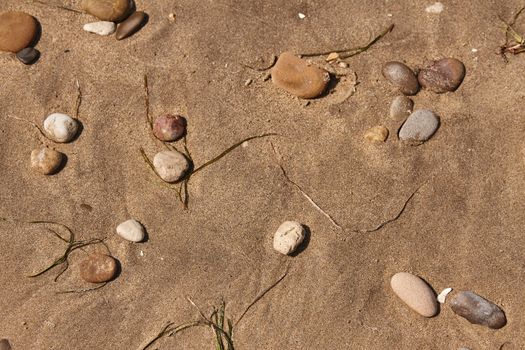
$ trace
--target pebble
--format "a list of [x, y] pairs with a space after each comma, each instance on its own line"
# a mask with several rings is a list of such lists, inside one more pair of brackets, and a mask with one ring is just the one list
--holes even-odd
[[24, 49], [23, 49], [16, 54], [16, 57], [24, 64], [29, 65], [33, 63], [39, 58], [40, 54], [40, 52], [32, 47], [28, 47]]
[[493, 329], [499, 329], [506, 325], [506, 318], [504, 313], [498, 306], [493, 303], [470, 291], [460, 291], [451, 298], [449, 304], [454, 313], [467, 319], [470, 323], [483, 325]]
[[300, 223], [293, 221], [286, 221], [281, 224], [277, 230], [274, 235], [273, 244], [273, 248], [277, 251], [285, 255], [288, 255], [293, 253], [303, 241], [306, 235], [305, 228]]
[[9, 341], [5, 338], [0, 340], [0, 350], [11, 350], [12, 348]]
[[63, 143], [69, 142], [74, 139], [77, 134], [79, 127], [78, 122], [74, 119], [67, 115], [59, 113], [53, 113], [46, 118], [44, 122], [44, 128], [49, 138], [56, 142]]
[[413, 110], [414, 102], [409, 97], [402, 95], [403, 96], [398, 96], [393, 99], [390, 106], [390, 117], [395, 120], [398, 121], [404, 120], [411, 114]]
[[436, 93], [442, 93], [454, 91], [459, 87], [463, 80], [466, 72], [464, 64], [459, 60], [452, 58], [445, 58], [434, 62], [428, 67], [421, 70], [418, 75], [419, 82], [423, 88], [428, 89]]
[[45, 175], [51, 175], [56, 173], [60, 168], [64, 160], [65, 156], [64, 154], [53, 149], [47, 147], [43, 147], [39, 149], [34, 149], [31, 153], [31, 167], [41, 173]]
[[162, 151], [158, 153], [154, 156], [153, 163], [155, 169], [158, 175], [165, 181], [169, 183], [175, 182], [183, 178], [189, 168], [189, 163], [186, 157], [181, 153], [172, 149], [171, 151]]
[[91, 255], [80, 263], [80, 274], [81, 278], [88, 282], [95, 283], [100, 283], [109, 281], [114, 278], [117, 272], [117, 264], [116, 260], [112, 257], [105, 254], [96, 253]]
[[141, 11], [137, 11], [130, 15], [124, 22], [120, 23], [116, 31], [116, 39], [121, 40], [130, 36], [137, 32], [141, 28], [145, 21], [147, 17], [146, 13]]
[[438, 311], [438, 305], [433, 291], [427, 283], [417, 276], [406, 272], [398, 272], [391, 279], [391, 287], [395, 294], [412, 309], [424, 317], [432, 317], [436, 315]]
[[440, 304], [444, 304], [448, 295], [452, 290], [452, 288], [448, 287], [450, 288], [445, 288], [445, 289], [441, 291], [437, 297], [437, 299]]
[[298, 97], [308, 99], [320, 96], [326, 88], [330, 79], [329, 73], [324, 70], [313, 65], [289, 52], [284, 52], [279, 57], [271, 72], [272, 81], [277, 86]]
[[117, 234], [126, 240], [133, 242], [141, 242], [145, 237], [145, 231], [143, 226], [137, 221], [133, 219], [128, 220], [123, 222], [117, 226], [116, 230]]
[[371, 142], [378, 143], [385, 142], [388, 137], [389, 133], [388, 129], [384, 126], [380, 125], [381, 126], [375, 126], [369, 129], [364, 135], [365, 139], [366, 139]]
[[0, 51], [4, 51], [16, 53], [29, 46], [33, 42], [38, 30], [38, 25], [36, 19], [32, 16], [26, 13], [17, 11], [9, 11], [0, 13]]
[[429, 110], [416, 110], [410, 115], [402, 126], [399, 132], [399, 138], [404, 141], [413, 141], [421, 143], [426, 141], [435, 133], [438, 128], [440, 123], [439, 118], [435, 113]]
[[412, 70], [407, 66], [400, 62], [392, 61], [386, 63], [383, 68], [382, 72], [384, 77], [388, 80], [399, 89], [399, 91], [405, 95], [414, 95], [418, 92], [420, 87], [416, 76]]
[[184, 135], [186, 131], [186, 127], [187, 123], [185, 118], [179, 115], [173, 115], [168, 114], [157, 117], [153, 125], [153, 133], [158, 139], [162, 141], [169, 142], [174, 141], [180, 138]]
[[92, 15], [103, 21], [107, 21], [116, 22], [122, 21], [127, 15], [130, 10], [131, 6], [131, 0], [82, 0], [81, 6], [83, 10]]
[[98, 21], [100, 22], [96, 22], [88, 23], [83, 26], [83, 30], [88, 32], [97, 34], [102, 36], [106, 36], [110, 35], [114, 33], [116, 29], [116, 25], [114, 22], [104, 21]]

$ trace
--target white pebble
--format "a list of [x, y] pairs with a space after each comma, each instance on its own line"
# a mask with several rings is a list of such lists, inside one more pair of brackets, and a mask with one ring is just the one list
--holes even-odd
[[304, 227], [300, 223], [293, 221], [286, 221], [281, 224], [274, 235], [273, 244], [273, 248], [277, 251], [283, 254], [287, 255], [293, 253], [297, 248], [303, 241], [306, 233]]
[[445, 288], [437, 297], [437, 299], [440, 304], [444, 304], [447, 296], [452, 290], [452, 288]]
[[156, 154], [153, 160], [153, 164], [156, 171], [159, 176], [165, 181], [171, 183], [175, 182], [181, 179], [189, 168], [189, 163], [186, 157], [182, 153], [172, 150], [174, 151], [162, 151]]
[[44, 128], [49, 138], [56, 142], [65, 143], [71, 141], [76, 135], [78, 131], [79, 127], [78, 122], [74, 119], [67, 115], [59, 113], [53, 113], [46, 118], [44, 122]]
[[99, 22], [88, 23], [83, 26], [83, 29], [88, 32], [97, 34], [102, 36], [106, 36], [110, 35], [114, 33], [116, 29], [116, 26], [114, 22], [103, 21], [99, 21]]
[[471, 52], [476, 53], [478, 52], [478, 49], [474, 48], [473, 49], [472, 47]]
[[298, 13], [298, 17], [301, 19], [303, 19], [307, 16], [306, 15], [302, 13]]
[[117, 234], [123, 238], [129, 241], [134, 242], [140, 242], [144, 239], [145, 235], [145, 231], [143, 226], [137, 221], [133, 219], [130, 219], [118, 225], [116, 229]]
[[440, 2], [433, 3], [435, 4], [426, 7], [425, 11], [428, 13], [437, 14], [441, 13], [444, 9], [444, 5]]

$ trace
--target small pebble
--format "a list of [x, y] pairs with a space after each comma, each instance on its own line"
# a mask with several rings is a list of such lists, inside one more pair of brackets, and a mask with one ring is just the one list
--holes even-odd
[[448, 302], [453, 312], [467, 319], [470, 323], [475, 324], [483, 325], [493, 329], [499, 329], [506, 325], [506, 318], [504, 313], [498, 306], [493, 303], [470, 291], [461, 291], [451, 297], [453, 298]]
[[9, 11], [0, 13], [0, 51], [4, 51], [16, 53], [29, 46], [33, 42], [38, 30], [38, 25], [36, 19], [32, 16], [26, 13], [17, 11]]
[[132, 35], [141, 29], [141, 28], [145, 22], [147, 17], [146, 13], [141, 11], [137, 11], [130, 15], [124, 22], [120, 23], [116, 31], [116, 39], [121, 40], [126, 38]]
[[375, 126], [369, 129], [364, 135], [365, 139], [366, 139], [371, 142], [376, 143], [380, 143], [385, 142], [388, 137], [389, 133], [388, 129], [384, 126], [380, 125], [381, 126]]
[[429, 110], [416, 110], [409, 116], [399, 131], [399, 138], [404, 141], [412, 141], [417, 143], [421, 143], [426, 141], [435, 133], [438, 128], [440, 123], [439, 118], [435, 113]]
[[436, 315], [438, 311], [438, 305], [433, 291], [427, 283], [417, 276], [406, 272], [398, 272], [391, 279], [391, 287], [395, 294], [414, 311], [425, 317], [432, 317]]
[[313, 65], [289, 52], [284, 52], [279, 57], [271, 72], [272, 81], [277, 86], [298, 97], [308, 99], [320, 96], [325, 90], [330, 79], [329, 73], [324, 70]]
[[96, 17], [102, 21], [118, 22], [124, 19], [128, 14], [131, 8], [131, 0], [82, 0], [81, 6], [83, 10], [92, 15]]
[[31, 167], [41, 173], [45, 175], [51, 175], [56, 173], [60, 168], [65, 157], [64, 154], [53, 149], [47, 147], [43, 147], [39, 149], [34, 149], [31, 153]]
[[252, 83], [252, 79], [248, 79], [244, 82], [244, 86], [248, 86]]
[[440, 2], [437, 2], [432, 5], [426, 7], [425, 10], [428, 13], [437, 14], [441, 13], [444, 9], [444, 5]]
[[459, 60], [452, 58], [445, 58], [434, 62], [429, 66], [421, 70], [418, 75], [419, 82], [423, 88], [428, 89], [436, 93], [442, 93], [454, 91], [459, 87], [465, 77], [466, 71], [464, 64]]
[[97, 34], [102, 36], [106, 36], [110, 35], [114, 33], [116, 29], [116, 25], [114, 22], [104, 21], [100, 21], [98, 22], [88, 23], [83, 26], [83, 30], [92, 33]]
[[126, 240], [133, 242], [141, 242], [145, 237], [145, 231], [143, 226], [137, 221], [133, 219], [130, 219], [124, 222], [123, 222], [117, 226], [116, 230], [117, 234]]
[[440, 304], [444, 304], [448, 295], [452, 290], [452, 288], [446, 288], [438, 295], [437, 299]]
[[392, 61], [386, 63], [383, 68], [382, 72], [384, 77], [388, 80], [395, 86], [399, 89], [399, 91], [405, 95], [415, 95], [419, 90], [419, 84], [416, 76], [412, 70], [407, 66], [400, 62]]
[[395, 120], [398, 121], [404, 120], [411, 114], [413, 110], [414, 102], [409, 97], [402, 95], [403, 96], [398, 96], [393, 99], [390, 106], [390, 117]]
[[88, 282], [95, 283], [100, 283], [109, 281], [115, 277], [117, 272], [117, 264], [116, 260], [112, 257], [105, 254], [96, 253], [91, 255], [80, 263], [80, 274], [81, 278]]
[[337, 52], [333, 52], [331, 53], [326, 57], [326, 61], [331, 62], [329, 61], [334, 61], [338, 59], [339, 59], [339, 54]]
[[166, 114], [156, 118], [153, 125], [153, 133], [159, 140], [167, 142], [171, 142], [177, 140], [183, 136], [186, 131], [186, 127], [187, 123], [185, 118], [179, 115], [174, 115]]
[[300, 223], [293, 221], [286, 221], [281, 224], [277, 230], [274, 235], [273, 244], [273, 248], [277, 251], [285, 255], [288, 255], [293, 253], [303, 241], [306, 235], [306, 231], [304, 227]]
[[348, 64], [345, 62], [342, 61], [338, 63], [338, 66], [341, 68], [348, 68]]
[[29, 65], [33, 63], [39, 58], [40, 54], [40, 52], [32, 47], [28, 47], [24, 49], [23, 49], [16, 54], [16, 57], [24, 64]]
[[58, 113], [53, 113], [46, 118], [44, 122], [44, 129], [48, 137], [52, 140], [59, 143], [66, 143], [72, 141], [78, 133], [79, 125], [77, 121], [69, 116], [64, 114]]
[[298, 17], [301, 19], [303, 19], [307, 16], [306, 15], [302, 13], [298, 13]]
[[175, 21], [175, 15], [174, 13], [170, 13], [168, 16], [169, 20], [173, 22]]
[[0, 340], [0, 350], [11, 350], [12, 348], [9, 341], [5, 338]]
[[161, 178], [163, 180], [169, 183], [172, 183], [182, 179], [188, 170], [190, 165], [186, 157], [181, 153], [177, 151], [173, 150], [171, 151], [162, 151], [158, 153], [154, 156], [153, 163], [155, 169], [157, 173]]

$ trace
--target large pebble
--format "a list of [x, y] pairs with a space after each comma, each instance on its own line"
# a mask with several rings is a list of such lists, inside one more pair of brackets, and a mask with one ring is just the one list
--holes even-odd
[[38, 29], [38, 25], [36, 19], [30, 15], [23, 12], [15, 11], [9, 11], [0, 13], [0, 51], [6, 51], [16, 53], [29, 46], [33, 41], [36, 35]]
[[116, 39], [121, 40], [130, 36], [137, 32], [142, 27], [146, 20], [147, 16], [143, 11], [137, 11], [130, 15], [126, 20], [119, 24], [116, 33]]
[[39, 149], [34, 149], [31, 153], [31, 167], [37, 171], [45, 175], [49, 175], [54, 174], [59, 170], [65, 157], [64, 154], [53, 149], [47, 147], [43, 147]]
[[116, 231], [118, 235], [127, 240], [133, 242], [141, 242], [145, 237], [145, 231], [143, 226], [137, 221], [133, 219], [128, 220], [123, 222], [117, 226]]
[[384, 126], [380, 125], [381, 126], [375, 126], [366, 131], [364, 135], [365, 139], [369, 141], [370, 142], [376, 143], [380, 143], [385, 142], [388, 137], [389, 133], [388, 129]]
[[386, 63], [383, 68], [382, 72], [384, 77], [400, 90], [400, 92], [406, 95], [414, 95], [418, 92], [420, 87], [416, 76], [412, 70], [407, 66], [400, 62], [395, 61], [391, 61]]
[[74, 139], [77, 134], [79, 127], [78, 122], [74, 119], [67, 115], [59, 113], [53, 113], [46, 118], [44, 122], [44, 128], [49, 138], [56, 142], [63, 143], [69, 142]]
[[32, 47], [27, 47], [27, 48], [21, 50], [21, 51], [17, 52], [16, 57], [23, 63], [27, 65], [29, 65], [33, 63], [38, 59], [40, 55], [39, 51]]
[[102, 36], [106, 36], [110, 35], [114, 33], [116, 29], [116, 26], [114, 22], [104, 21], [100, 21], [98, 22], [88, 23], [83, 26], [83, 30], [88, 32], [97, 34]]
[[405, 96], [397, 96], [392, 100], [389, 113], [391, 118], [397, 121], [405, 120], [413, 111], [414, 102], [409, 97]]
[[98, 283], [105, 282], [109, 281], [115, 277], [117, 272], [117, 264], [116, 260], [112, 257], [108, 255], [97, 253], [91, 255], [80, 263], [80, 274], [81, 278], [88, 282], [94, 283]]
[[428, 67], [421, 70], [418, 75], [418, 79], [422, 87], [437, 93], [441, 93], [455, 91], [463, 81], [466, 71], [464, 64], [459, 60], [452, 58], [445, 58], [434, 62]]
[[158, 139], [162, 141], [169, 142], [174, 141], [180, 138], [185, 134], [186, 130], [186, 120], [183, 116], [175, 115], [175, 116], [167, 114], [157, 117], [153, 125], [153, 133]]
[[296, 96], [307, 99], [317, 97], [324, 92], [330, 79], [329, 73], [324, 70], [313, 65], [289, 52], [284, 52], [279, 57], [271, 72], [272, 80], [275, 85], [283, 89]]
[[283, 254], [288, 255], [293, 253], [303, 241], [306, 235], [306, 231], [304, 227], [300, 223], [293, 221], [286, 221], [281, 224], [277, 230], [274, 235], [273, 244], [273, 248], [277, 251]]
[[438, 129], [440, 121], [438, 116], [433, 112], [429, 110], [417, 110], [410, 115], [402, 126], [399, 132], [399, 138], [404, 141], [411, 141], [419, 143], [427, 141], [436, 131]]
[[506, 318], [504, 313], [498, 306], [493, 303], [470, 291], [460, 291], [449, 300], [449, 305], [454, 312], [455, 313], [465, 318], [472, 323], [486, 326], [493, 329], [499, 329], [506, 325]]
[[0, 340], [0, 350], [11, 350], [12, 348], [9, 341], [5, 338]]
[[190, 165], [186, 157], [181, 153], [172, 149], [171, 151], [162, 151], [158, 153], [154, 156], [153, 163], [155, 169], [158, 175], [165, 181], [169, 183], [177, 182], [178, 180], [182, 179], [188, 170]]
[[412, 309], [421, 315], [427, 317], [432, 317], [436, 315], [438, 311], [438, 305], [433, 290], [419, 277], [406, 272], [398, 272], [391, 279], [391, 287], [395, 294]]
[[81, 6], [83, 10], [92, 15], [103, 21], [119, 22], [125, 18], [130, 10], [131, 6], [131, 0], [82, 0]]

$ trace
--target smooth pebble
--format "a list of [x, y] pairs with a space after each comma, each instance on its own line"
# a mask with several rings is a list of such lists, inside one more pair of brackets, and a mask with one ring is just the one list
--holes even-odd
[[391, 103], [389, 113], [391, 118], [397, 121], [405, 120], [408, 116], [412, 113], [414, 104], [413, 100], [406, 96], [402, 95], [394, 98]]
[[29, 46], [33, 42], [38, 30], [38, 25], [36, 19], [32, 16], [26, 13], [17, 11], [9, 11], [0, 13], [0, 51], [4, 51], [16, 53]]
[[306, 230], [299, 222], [293, 221], [286, 221], [281, 224], [277, 230], [274, 235], [273, 244], [273, 248], [277, 251], [285, 255], [292, 254], [304, 240], [306, 234]]
[[177, 115], [163, 115], [156, 118], [153, 125], [153, 133], [158, 139], [162, 141], [169, 142], [174, 141], [180, 138], [185, 134], [186, 130], [186, 120], [184, 117]]
[[12, 348], [10, 344], [9, 340], [4, 338], [0, 340], [0, 350], [11, 350]]
[[141, 11], [137, 11], [131, 15], [124, 21], [118, 25], [116, 32], [116, 39], [121, 40], [130, 36], [137, 32], [143, 25], [147, 17], [145, 13]]
[[116, 26], [114, 22], [104, 21], [100, 21], [98, 22], [88, 23], [83, 26], [83, 30], [92, 33], [97, 34], [102, 36], [106, 36], [110, 35], [114, 33], [116, 29]]
[[400, 62], [395, 61], [391, 61], [386, 63], [383, 68], [382, 72], [384, 77], [400, 90], [400, 92], [406, 95], [415, 95], [419, 90], [420, 86], [417, 78], [413, 71], [409, 67], [404, 64]]
[[155, 169], [158, 175], [165, 181], [169, 183], [172, 183], [177, 181], [184, 177], [184, 176], [188, 170], [190, 165], [187, 159], [183, 154], [179, 152], [174, 150], [168, 151], [162, 151], [158, 153], [154, 156], [153, 163]]
[[21, 62], [24, 64], [29, 65], [33, 63], [38, 59], [40, 55], [39, 51], [32, 47], [27, 47], [27, 48], [20, 50], [22, 51], [17, 52], [16, 56], [19, 60]]
[[80, 274], [81, 278], [88, 282], [94, 283], [98, 283], [105, 282], [109, 281], [115, 277], [117, 272], [117, 261], [111, 256], [104, 254], [96, 253], [91, 255], [84, 260], [80, 264]]
[[74, 119], [67, 115], [60, 113], [53, 113], [46, 118], [44, 122], [44, 128], [49, 138], [56, 142], [63, 143], [69, 142], [74, 139], [77, 134], [79, 127], [78, 122]]
[[388, 137], [389, 133], [388, 129], [384, 126], [380, 125], [379, 126], [375, 126], [369, 129], [364, 135], [365, 139], [366, 139], [370, 142], [376, 143], [380, 143], [385, 142]]
[[445, 58], [434, 62], [429, 66], [421, 70], [418, 75], [419, 82], [423, 88], [428, 89], [436, 93], [442, 93], [454, 91], [460, 86], [465, 76], [466, 70], [464, 64], [459, 60], [452, 58]]
[[399, 132], [399, 138], [404, 141], [410, 141], [419, 143], [427, 141], [436, 131], [438, 129], [440, 121], [438, 116], [433, 112], [429, 110], [416, 110], [410, 115], [402, 126]]
[[116, 230], [117, 234], [126, 240], [133, 242], [141, 242], [145, 237], [145, 231], [143, 226], [137, 221], [133, 219], [128, 220], [123, 222], [117, 226]]
[[506, 317], [503, 311], [495, 304], [470, 291], [461, 291], [450, 298], [449, 305], [454, 313], [467, 319], [470, 323], [483, 325], [493, 329], [499, 329], [506, 325]]
[[34, 149], [31, 153], [31, 167], [37, 171], [45, 175], [51, 175], [56, 173], [60, 168], [64, 160], [65, 156], [64, 154], [53, 149], [47, 147], [43, 147], [39, 149]]
[[414, 311], [425, 317], [432, 317], [436, 315], [438, 311], [438, 306], [435, 295], [433, 291], [427, 283], [417, 276], [406, 272], [398, 272], [391, 279], [391, 287], [395, 294]]
[[83, 10], [92, 15], [103, 21], [119, 22], [125, 18], [128, 14], [131, 8], [131, 0], [82, 0], [81, 6]]

